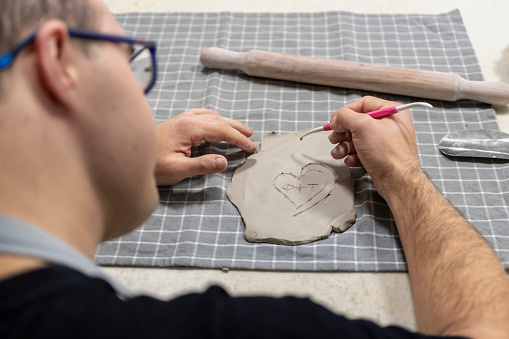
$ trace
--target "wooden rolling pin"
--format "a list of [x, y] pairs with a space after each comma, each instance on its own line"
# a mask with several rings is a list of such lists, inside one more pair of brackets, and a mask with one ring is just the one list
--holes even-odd
[[219, 69], [240, 70], [251, 76], [262, 77], [354, 89], [449, 101], [454, 101], [462, 99], [471, 99], [495, 105], [505, 105], [509, 103], [509, 84], [497, 82], [473, 81], [466, 80], [455, 74], [412, 69], [356, 62], [293, 55], [254, 50], [243, 53], [213, 47], [202, 50], [201, 59], [202, 64], [208, 68]]

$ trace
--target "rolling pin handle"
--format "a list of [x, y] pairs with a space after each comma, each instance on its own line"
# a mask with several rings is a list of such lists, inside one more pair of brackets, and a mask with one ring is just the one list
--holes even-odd
[[505, 105], [509, 104], [509, 84], [498, 82], [471, 81], [460, 78], [460, 79], [457, 85], [457, 96], [454, 100], [465, 99], [475, 100], [494, 105]]
[[244, 66], [244, 61], [246, 53], [236, 52], [220, 48], [214, 47], [203, 49], [200, 56], [200, 61], [205, 67], [213, 69], [238, 70], [243, 70]]

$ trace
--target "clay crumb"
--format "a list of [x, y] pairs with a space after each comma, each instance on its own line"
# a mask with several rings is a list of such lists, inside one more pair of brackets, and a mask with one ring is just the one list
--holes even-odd
[[230, 271], [229, 268], [223, 267], [222, 270], [224, 273], [228, 273]]

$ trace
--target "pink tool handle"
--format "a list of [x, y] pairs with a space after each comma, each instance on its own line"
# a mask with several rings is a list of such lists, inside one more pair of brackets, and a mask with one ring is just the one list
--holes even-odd
[[387, 117], [398, 112], [397, 108], [395, 107], [388, 107], [390, 108], [385, 108], [378, 110], [366, 113], [368, 115], [375, 119], [379, 119]]
[[[399, 112], [396, 107], [387, 107], [389, 108], [385, 108], [366, 113], [368, 115], [375, 119], [379, 119], [387, 117]], [[328, 131], [332, 130], [332, 129], [329, 124], [327, 124], [323, 126], [323, 131]]]

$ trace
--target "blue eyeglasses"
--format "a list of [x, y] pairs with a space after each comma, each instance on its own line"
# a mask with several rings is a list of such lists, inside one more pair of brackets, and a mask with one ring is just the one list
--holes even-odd
[[[125, 43], [131, 45], [132, 54], [130, 59], [131, 67], [140, 85], [146, 94], [152, 89], [156, 81], [157, 75], [156, 52], [156, 46], [155, 42], [138, 40], [127, 37], [121, 36], [102, 34], [97, 32], [74, 29], [68, 29], [69, 36], [77, 38], [85, 39], [106, 41], [118, 43]], [[10, 51], [0, 55], [0, 71], [8, 68], [14, 62], [14, 58], [26, 47], [33, 42], [37, 34], [37, 30], [21, 42]]]

